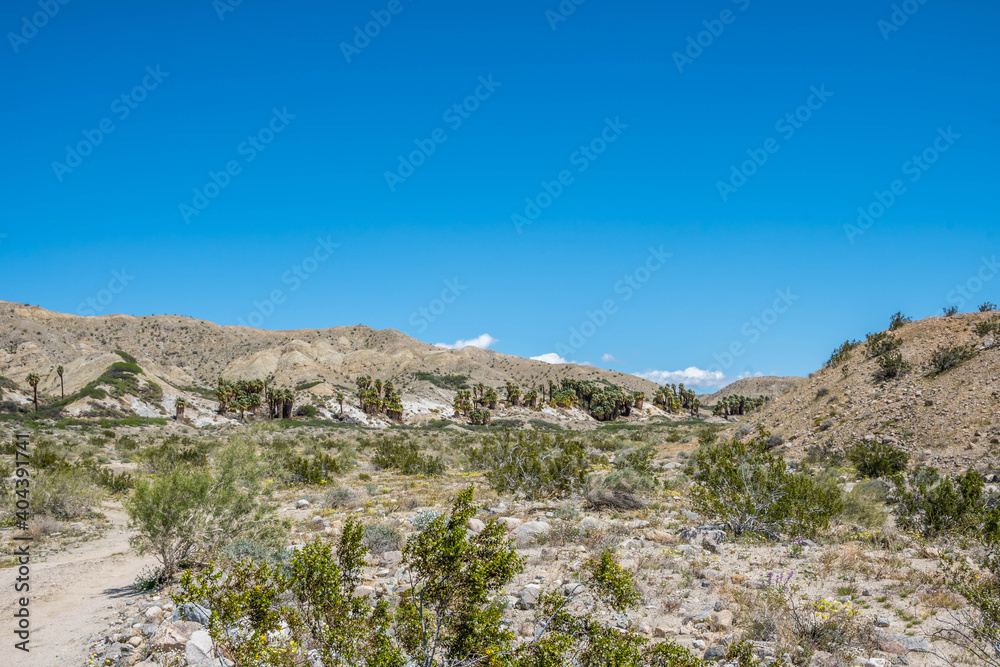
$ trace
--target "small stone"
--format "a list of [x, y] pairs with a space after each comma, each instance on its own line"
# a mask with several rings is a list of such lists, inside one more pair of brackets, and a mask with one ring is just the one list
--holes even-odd
[[142, 643], [142, 637], [138, 636], [134, 636], [128, 640], [128, 644], [137, 649]]
[[354, 590], [354, 594], [356, 597], [369, 598], [373, 598], [375, 593], [375, 589], [371, 586], [359, 585]]
[[539, 596], [541, 592], [541, 587], [535, 584], [530, 584], [521, 589], [521, 590], [518, 594], [518, 601], [516, 605], [519, 609], [529, 610], [534, 609]]
[[715, 645], [707, 649], [703, 657], [706, 660], [719, 660], [723, 658], [727, 655], [728, 651], [727, 647], [720, 645]]
[[303, 498], [296, 501], [296, 508], [301, 509], [311, 506], [310, 500]]
[[706, 648], [708, 644], [703, 640], [697, 639], [692, 643], [693, 648], [698, 650], [702, 650]]
[[881, 628], [888, 628], [890, 624], [889, 620], [883, 617], [877, 617], [875, 620], [875, 626]]
[[467, 523], [467, 528], [473, 533], [477, 535], [481, 533], [485, 530], [485, 526], [484, 522], [478, 519], [474, 518], [470, 518]]

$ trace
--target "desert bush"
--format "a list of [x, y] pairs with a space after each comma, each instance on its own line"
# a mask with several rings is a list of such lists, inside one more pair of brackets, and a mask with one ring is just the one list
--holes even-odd
[[417, 442], [407, 441], [399, 438], [381, 437], [375, 441], [373, 454], [371, 460], [376, 469], [395, 469], [405, 475], [435, 475], [442, 474], [446, 468], [442, 458], [421, 454]]
[[281, 459], [281, 478], [284, 483], [291, 484], [321, 484], [331, 479], [335, 475], [341, 474], [343, 470], [338, 460], [326, 454], [318, 453], [311, 457], [300, 456], [289, 453]]
[[987, 319], [976, 323], [974, 328], [975, 332], [979, 337], [984, 338], [990, 337], [997, 339], [1000, 335], [1000, 316], [994, 315]]
[[354, 493], [351, 489], [344, 487], [333, 487], [326, 492], [323, 503], [326, 507], [335, 509], [353, 507], [356, 503], [356, 497]]
[[693, 505], [699, 512], [722, 520], [735, 534], [758, 533], [774, 536], [786, 531], [796, 534], [812, 533], [825, 526], [842, 508], [841, 492], [835, 485], [819, 483], [805, 472], [792, 473], [781, 458], [771, 454], [765, 446], [770, 434], [760, 427], [757, 437], [745, 442], [737, 439], [697, 449], [691, 459], [696, 485], [692, 493]]
[[246, 538], [238, 538], [220, 548], [219, 553], [220, 557], [231, 561], [248, 560], [273, 566], [281, 565], [288, 561], [289, 552], [272, 542], [267, 541], [263, 542]]
[[902, 341], [891, 333], [885, 332], [869, 333], [866, 338], [866, 353], [868, 358], [875, 358], [898, 349], [902, 345]]
[[983, 313], [986, 312], [992, 312], [997, 310], [997, 304], [987, 301], [982, 304], [978, 307], [979, 312]]
[[844, 523], [855, 525], [870, 529], [880, 528], [884, 526], [889, 514], [889, 510], [886, 501], [888, 496], [885, 484], [877, 480], [870, 480], [857, 483], [851, 491], [843, 496], [843, 507], [838, 516], [838, 520]]
[[393, 526], [386, 524], [372, 524], [364, 527], [363, 532], [363, 543], [367, 550], [375, 554], [381, 554], [387, 551], [391, 551], [400, 550], [403, 544], [403, 536], [399, 529]]
[[904, 451], [888, 443], [873, 442], [858, 442], [847, 449], [845, 453], [847, 459], [855, 468], [861, 476], [872, 479], [891, 476], [896, 473], [905, 471], [909, 460], [909, 455]]
[[312, 405], [301, 405], [296, 409], [295, 414], [296, 416], [308, 418], [315, 418], [319, 413], [319, 409]]
[[274, 515], [274, 508], [265, 492], [264, 479], [260, 474], [261, 463], [251, 446], [243, 441], [236, 441], [219, 454], [217, 471], [178, 465], [151, 480], [142, 480], [137, 483], [132, 497], [125, 504], [132, 526], [139, 531], [131, 542], [140, 553], [152, 552], [164, 567], [165, 577], [170, 580], [180, 563], [192, 557], [209, 558], [225, 543], [242, 537], [264, 541], [277, 538], [278, 530]]
[[931, 468], [919, 468], [906, 477], [900, 474], [895, 476], [894, 480], [897, 509], [897, 522], [902, 528], [919, 530], [926, 538], [949, 532], [973, 534], [1000, 543], [1000, 511], [996, 507], [996, 500], [986, 498], [984, 491], [985, 486], [981, 475], [971, 469], [964, 474], [954, 478], [944, 477]]
[[878, 367], [874, 374], [874, 379], [881, 382], [900, 377], [908, 372], [912, 367], [910, 363], [905, 361], [899, 351], [888, 352], [877, 358], [877, 365]]
[[710, 445], [714, 443], [718, 440], [718, 435], [721, 428], [717, 425], [708, 425], [699, 430], [697, 437], [698, 443], [701, 445]]
[[943, 373], [975, 357], [977, 351], [970, 345], [941, 345], [932, 352], [930, 363], [932, 373]]
[[71, 520], [87, 515], [100, 506], [104, 495], [88, 475], [83, 475], [69, 466], [61, 466], [48, 470], [39, 470], [34, 479], [31, 494], [32, 513], [53, 517], [62, 520]]
[[950, 306], [942, 308], [944, 317], [952, 317], [958, 313], [958, 306]]
[[[319, 538], [291, 556], [287, 566], [279, 568], [247, 560], [214, 565], [198, 573], [185, 572], [182, 590], [174, 597], [176, 604], [204, 603], [212, 610], [208, 630], [220, 648], [238, 664], [303, 665], [306, 656], [329, 667], [432, 667], [438, 665], [489, 665], [509, 667], [547, 667], [559, 665], [586, 667], [704, 667], [703, 660], [669, 640], [650, 646], [642, 635], [617, 629], [602, 621], [609, 612], [620, 617], [640, 599], [634, 577], [607, 551], [584, 562], [581, 574], [587, 581], [586, 593], [593, 602], [578, 603], [581, 593], [544, 592], [539, 598], [533, 638], [517, 643], [503, 592], [524, 566], [502, 524], [491, 522], [479, 536], [466, 531], [467, 521], [477, 513], [471, 489], [461, 492], [450, 513], [437, 517], [411, 538], [404, 551], [404, 566], [411, 574], [411, 589], [401, 594], [396, 605], [353, 595], [364, 563], [365, 550], [361, 525], [349, 520], [336, 548]], [[740, 667], [756, 664], [748, 644], [733, 644], [728, 658]]]
[[861, 341], [855, 340], [847, 340], [840, 346], [834, 350], [826, 364], [827, 367], [836, 367], [850, 359], [854, 349], [861, 345]]
[[889, 329], [893, 331], [898, 329], [911, 322], [912, 322], [912, 318], [904, 315], [899, 311], [891, 316]]
[[560, 498], [583, 489], [591, 465], [582, 443], [577, 440], [571, 440], [561, 434], [555, 435], [533, 431], [505, 431], [484, 437], [479, 446], [472, 451], [471, 457], [478, 467], [486, 470], [486, 478], [491, 488], [499, 493], [524, 494], [528, 499], [547, 498]]

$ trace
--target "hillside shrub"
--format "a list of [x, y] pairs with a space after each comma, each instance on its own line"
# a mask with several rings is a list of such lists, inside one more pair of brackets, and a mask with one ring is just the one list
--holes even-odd
[[881, 382], [900, 377], [904, 375], [912, 368], [911, 364], [903, 359], [902, 355], [897, 351], [885, 353], [877, 359], [877, 368], [874, 374], [874, 380]]
[[363, 532], [363, 544], [368, 551], [374, 554], [381, 554], [387, 551], [391, 551], [400, 550], [403, 544], [403, 536], [399, 529], [393, 526], [386, 524], [372, 524], [364, 527]]
[[791, 473], [783, 459], [770, 453], [765, 445], [771, 434], [760, 428], [757, 436], [747, 442], [735, 439], [697, 449], [691, 459], [696, 485], [692, 493], [694, 508], [704, 515], [722, 520], [737, 536], [747, 533], [757, 533], [777, 537], [782, 531], [794, 534], [811, 534], [824, 527], [842, 508], [841, 492], [835, 485], [819, 483], [806, 472]]
[[529, 499], [550, 498], [562, 498], [583, 489], [590, 466], [590, 461], [582, 443], [560, 434], [541, 433], [536, 431], [512, 431], [506, 430], [483, 438], [479, 446], [472, 450], [471, 459], [479, 469], [486, 469], [485, 476], [491, 488], [499, 493], [522, 494]]
[[861, 341], [849, 339], [835, 349], [824, 366], [831, 367], [836, 367], [850, 359], [854, 350], [861, 345]]
[[996, 339], [1000, 338], [1000, 316], [994, 315], [987, 319], [976, 323], [974, 329], [976, 334], [981, 338], [985, 338], [990, 337], [994, 338], [994, 345], [998, 344]]
[[977, 351], [970, 345], [941, 345], [932, 352], [930, 363], [932, 373], [943, 373], [975, 357]]
[[898, 329], [911, 322], [912, 322], [912, 318], [904, 315], [899, 311], [891, 316], [889, 329], [893, 331]]
[[995, 303], [987, 301], [982, 304], [978, 307], [979, 312], [983, 313], [984, 312], [992, 312], [997, 310], [997, 306]]
[[89, 475], [81, 475], [79, 471], [67, 466], [61, 466], [40, 471], [34, 478], [31, 493], [31, 508], [33, 513], [48, 516], [62, 520], [72, 520], [88, 515], [100, 506], [103, 496], [101, 490], [92, 480]]
[[888, 495], [886, 484], [879, 480], [867, 480], [856, 484], [851, 491], [843, 495], [843, 508], [838, 516], [839, 521], [869, 529], [876, 529], [884, 526], [889, 514], [889, 509], [886, 503]]
[[943, 307], [943, 315], [946, 317], [952, 317], [958, 313], [958, 307], [956, 306]]
[[868, 358], [875, 358], [898, 349], [902, 345], [902, 341], [891, 333], [885, 332], [869, 333], [866, 338], [866, 354]]
[[888, 476], [905, 471], [909, 460], [909, 455], [904, 451], [888, 443], [873, 442], [859, 442], [846, 449], [846, 458], [855, 468], [861, 476], [874, 479]]

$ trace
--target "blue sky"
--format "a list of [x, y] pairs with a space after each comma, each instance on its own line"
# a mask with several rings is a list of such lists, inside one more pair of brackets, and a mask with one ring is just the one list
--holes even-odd
[[997, 88], [999, 7], [985, 0], [811, 3], [715, 0], [684, 3], [573, 1], [429, 2], [421, 0], [316, 2], [178, 0], [127, 5], [96, 0], [11, 0], [0, 9], [2, 105], [6, 122], [0, 208], [0, 298], [72, 313], [182, 314], [224, 323], [287, 329], [357, 324], [395, 328], [429, 343], [473, 342], [508, 354], [570, 360], [694, 385], [706, 391], [740, 374], [808, 374], [844, 339], [882, 328], [897, 309], [919, 318], [1000, 298], [995, 262], [998, 131]]

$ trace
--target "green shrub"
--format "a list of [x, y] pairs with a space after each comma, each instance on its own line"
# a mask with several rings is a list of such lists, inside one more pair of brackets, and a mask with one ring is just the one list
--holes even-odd
[[991, 302], [987, 301], [978, 307], [979, 312], [983, 313], [986, 312], [992, 312], [997, 310], [997, 305]]
[[979, 337], [984, 338], [991, 337], [995, 339], [995, 344], [997, 338], [1000, 338], [1000, 316], [994, 315], [987, 319], [976, 323], [974, 328], [975, 332]]
[[876, 529], [884, 526], [890, 512], [886, 504], [887, 492], [886, 486], [879, 480], [868, 480], [856, 484], [851, 491], [843, 496], [843, 507], [837, 519], [845, 523], [861, 526], [868, 529]]
[[868, 358], [875, 358], [898, 349], [903, 344], [900, 339], [888, 332], [869, 333], [866, 338], [866, 352]]
[[395, 469], [405, 475], [438, 475], [443, 473], [446, 467], [442, 458], [421, 454], [417, 443], [396, 438], [382, 436], [376, 440], [371, 462], [378, 470]]
[[120, 356], [125, 362], [133, 365], [138, 366], [138, 363], [135, 357], [128, 353], [122, 350], [115, 350], [114, 352]]
[[103, 497], [101, 490], [94, 484], [89, 475], [81, 475], [78, 471], [66, 465], [46, 470], [37, 470], [31, 491], [31, 508], [33, 513], [44, 515], [63, 520], [73, 520], [87, 515], [99, 507]]
[[877, 358], [877, 365], [878, 367], [874, 374], [874, 379], [881, 382], [900, 377], [908, 372], [912, 367], [910, 363], [905, 361], [902, 356], [897, 350], [893, 352], [888, 352]]
[[283, 472], [282, 481], [287, 484], [320, 484], [330, 480], [332, 476], [342, 474], [343, 468], [338, 460], [326, 454], [318, 453], [311, 457], [299, 456], [289, 453], [281, 461]]
[[970, 345], [941, 345], [932, 353], [931, 360], [931, 369], [933, 373], [943, 373], [975, 357], [977, 351]]
[[834, 350], [825, 366], [830, 367], [836, 367], [850, 359], [854, 349], [861, 345], [861, 341], [855, 340], [847, 340], [840, 346]]
[[178, 465], [151, 480], [142, 480], [137, 483], [132, 497], [125, 504], [132, 526], [139, 532], [131, 541], [140, 553], [152, 552], [164, 567], [164, 576], [168, 580], [174, 575], [179, 564], [187, 559], [211, 557], [223, 544], [241, 537], [266, 541], [277, 536], [277, 524], [274, 518], [274, 507], [268, 501], [260, 471], [262, 463], [248, 443], [236, 441], [218, 455], [218, 470], [195, 469], [188, 466]]
[[[525, 565], [501, 524], [491, 521], [479, 536], [466, 531], [467, 521], [477, 513], [471, 490], [462, 491], [450, 514], [437, 517], [411, 538], [404, 551], [404, 566], [412, 575], [412, 588], [399, 596], [397, 605], [353, 595], [366, 556], [362, 527], [351, 520], [346, 524], [337, 548], [319, 538], [294, 554], [284, 568], [244, 561], [186, 573], [175, 603], [203, 603], [212, 609], [208, 632], [237, 664], [293, 664], [302, 653], [329, 667], [390, 667], [448, 665], [493, 665], [497, 667], [554, 667], [562, 664], [583, 667], [703, 667], [706, 663], [670, 640], [650, 646], [640, 634], [620, 630], [603, 621], [610, 615], [622, 617], [640, 598], [634, 578], [608, 551], [586, 561], [583, 567], [593, 601], [582, 613], [569, 604], [581, 593], [544, 592], [539, 598], [535, 637], [517, 643], [503, 592]], [[741, 667], [754, 664], [749, 645], [737, 643], [730, 650], [729, 658]]]
[[381, 554], [388, 551], [393, 551], [400, 550], [403, 544], [403, 536], [400, 530], [396, 527], [385, 524], [372, 524], [364, 527], [363, 534], [363, 543], [366, 549], [372, 553], [377, 554]]
[[890, 317], [890, 330], [896, 330], [913, 321], [912, 318], [904, 315], [899, 311], [898, 311]]
[[473, 450], [471, 457], [478, 467], [486, 470], [486, 479], [492, 489], [499, 493], [522, 494], [529, 499], [548, 498], [561, 498], [583, 489], [590, 463], [583, 444], [576, 440], [571, 440], [561, 434], [553, 434], [534, 431], [513, 431], [506, 430], [483, 438], [479, 446]]
[[981, 475], [971, 469], [965, 474], [954, 478], [942, 477], [933, 468], [920, 468], [905, 478], [900, 474], [895, 477], [897, 512], [897, 522], [903, 528], [919, 530], [925, 537], [932, 537], [944, 533], [970, 533], [982, 538], [984, 533], [992, 533], [992, 542], [1000, 542], [1000, 529], [996, 508], [987, 506], [984, 496], [984, 483]]
[[355, 495], [350, 489], [343, 487], [333, 487], [328, 490], [324, 497], [324, 505], [329, 508], [345, 508], [354, 506], [356, 499]]
[[958, 307], [956, 306], [943, 307], [943, 315], [946, 317], [952, 317], [958, 313]]
[[766, 444], [770, 434], [760, 427], [757, 437], [747, 442], [736, 439], [699, 448], [691, 458], [696, 484], [692, 493], [694, 509], [708, 516], [720, 519], [737, 535], [756, 533], [776, 536], [785, 531], [795, 534], [813, 533], [826, 525], [842, 508], [841, 492], [834, 484], [821, 484], [804, 472], [792, 473], [782, 459], [771, 454]]
[[232, 561], [248, 560], [273, 566], [280, 566], [288, 561], [288, 551], [277, 546], [272, 542], [262, 542], [245, 538], [239, 538], [225, 545], [220, 549], [219, 554], [222, 558]]
[[14, 391], [19, 389], [17, 383], [4, 376], [0, 375], [0, 389], [6, 389]]
[[888, 443], [882, 443], [874, 442], [858, 442], [846, 450], [846, 457], [862, 477], [873, 478], [887, 477], [897, 473], [905, 471], [909, 460], [909, 455], [902, 450]]
[[462, 375], [439, 375], [431, 372], [423, 371], [419, 371], [412, 374], [415, 379], [428, 382], [437, 387], [448, 390], [455, 391], [470, 389], [468, 382], [468, 376]]
[[302, 405], [297, 408], [296, 412], [296, 416], [310, 418], [315, 418], [319, 413], [319, 409], [312, 405]]

